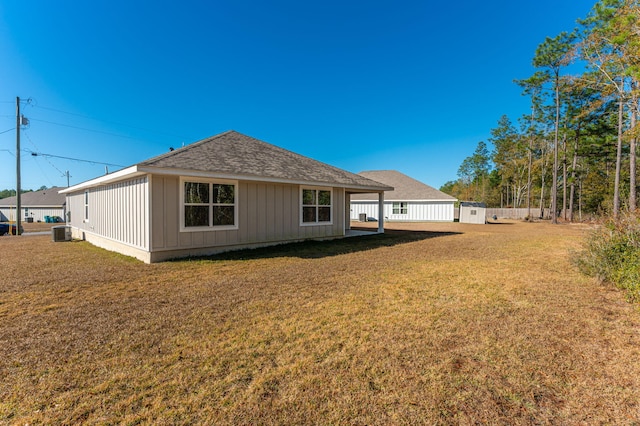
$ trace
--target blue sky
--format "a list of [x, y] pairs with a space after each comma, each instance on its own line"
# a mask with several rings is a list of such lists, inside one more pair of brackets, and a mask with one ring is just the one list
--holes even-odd
[[[277, 1], [128, 1], [4, 0], [0, 3], [0, 133], [0, 189], [15, 187], [15, 130], [15, 96], [27, 101], [20, 108], [31, 124], [22, 133], [22, 189], [67, 185], [63, 174], [69, 170], [71, 185], [105, 174], [105, 162], [110, 172], [187, 144], [231, 129], [350, 171], [395, 169], [435, 187], [455, 178], [459, 165], [489, 133], [504, 113], [514, 121], [529, 110], [529, 103], [512, 80], [529, 77], [534, 71], [530, 63], [537, 46], [546, 37], [573, 29], [576, 19], [587, 15], [595, 0], [387, 1], [369, 0]], [[33, 156], [31, 151], [59, 157]]]

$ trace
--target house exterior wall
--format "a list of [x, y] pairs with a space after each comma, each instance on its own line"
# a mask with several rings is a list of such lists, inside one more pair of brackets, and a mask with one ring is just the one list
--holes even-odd
[[[454, 219], [454, 201], [436, 201], [432, 202], [424, 201], [411, 201], [407, 202], [407, 214], [393, 214], [393, 201], [389, 201], [385, 200], [384, 207], [384, 212], [385, 220], [390, 221], [407, 221], [405, 222], [415, 221], [452, 222]], [[350, 217], [351, 220], [359, 220], [360, 213], [366, 213], [368, 220], [378, 220], [378, 203], [374, 201], [359, 201], [351, 200]]]
[[[34, 222], [45, 222], [45, 216], [56, 217], [64, 221], [65, 211], [63, 207], [53, 207], [49, 206], [45, 207], [35, 206], [37, 207], [21, 206], [22, 215], [20, 220], [24, 221], [28, 217], [32, 217]], [[15, 208], [3, 207], [0, 210], [0, 221], [16, 221], [16, 212]]]
[[344, 199], [344, 188], [332, 188], [332, 224], [302, 225], [300, 218], [300, 185], [237, 181], [236, 207], [238, 211], [238, 225], [236, 229], [185, 231], [180, 229], [180, 211], [181, 207], [180, 192], [180, 178], [176, 176], [166, 176], [154, 175], [152, 179], [151, 192], [151, 262], [172, 258], [213, 254], [234, 249], [264, 246], [307, 239], [337, 238], [344, 235], [345, 210]]
[[[460, 205], [460, 223], [482, 224], [486, 223], [486, 207], [468, 206], [464, 206]], [[475, 212], [475, 214], [472, 213]]]
[[85, 216], [85, 190], [67, 194], [67, 204], [70, 214], [67, 221], [67, 225], [71, 226], [73, 238], [84, 239], [98, 246], [136, 257], [148, 262], [149, 234], [149, 221], [148, 216], [149, 188], [148, 177], [142, 177], [88, 189], [87, 219]]

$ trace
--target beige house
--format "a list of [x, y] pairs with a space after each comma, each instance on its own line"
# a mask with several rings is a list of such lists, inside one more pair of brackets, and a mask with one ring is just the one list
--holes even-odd
[[[265, 246], [308, 239], [326, 239], [339, 238], [349, 234], [349, 201], [352, 194], [373, 193], [382, 211], [384, 191], [393, 189], [367, 178], [317, 161], [233, 131], [228, 131], [115, 172], [65, 189], [69, 214], [67, 218], [73, 237], [86, 240], [98, 246], [135, 257], [148, 263], [179, 257], [202, 256], [235, 249]], [[383, 222], [379, 222], [378, 232], [383, 232]]]
[[354, 194], [351, 198], [351, 210], [350, 214], [351, 220], [378, 220], [381, 216], [383, 220], [407, 222], [454, 222], [454, 204], [458, 199], [395, 170], [380, 170], [378, 171], [365, 171], [358, 174], [362, 176], [382, 183], [394, 189], [385, 192], [384, 199], [384, 215], [379, 215], [377, 199], [373, 194]]

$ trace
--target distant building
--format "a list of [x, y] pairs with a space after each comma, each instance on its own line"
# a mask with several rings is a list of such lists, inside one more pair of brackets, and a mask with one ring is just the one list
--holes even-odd
[[[384, 170], [380, 171], [367, 171], [358, 173], [362, 176], [394, 188], [384, 192], [384, 219], [390, 221], [415, 222], [452, 222], [454, 218], [454, 204], [457, 199], [434, 188], [397, 171], [391, 170]], [[351, 220], [379, 220], [377, 197], [373, 194], [352, 194], [351, 199]]]
[[[38, 191], [28, 192], [21, 194], [21, 221], [44, 222], [46, 216], [54, 218], [62, 222], [65, 217], [66, 196], [58, 192], [64, 188], [58, 187], [51, 188]], [[17, 197], [14, 196], [0, 199], [0, 221], [16, 221], [16, 205]]]
[[459, 219], [460, 223], [482, 224], [486, 224], [486, 204], [479, 202], [460, 202], [460, 208]]

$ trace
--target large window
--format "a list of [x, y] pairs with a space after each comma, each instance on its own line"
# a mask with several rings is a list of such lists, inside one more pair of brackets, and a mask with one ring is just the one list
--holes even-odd
[[392, 209], [392, 214], [397, 215], [404, 215], [408, 214], [408, 203], [406, 202], [393, 202]]
[[305, 224], [328, 223], [332, 223], [332, 191], [329, 189], [302, 188], [302, 223]]
[[182, 187], [183, 229], [189, 229], [193, 230], [197, 229], [222, 227], [227, 228], [233, 228], [237, 227], [236, 207], [237, 191], [237, 186], [235, 182], [202, 181], [188, 180], [182, 180]]

